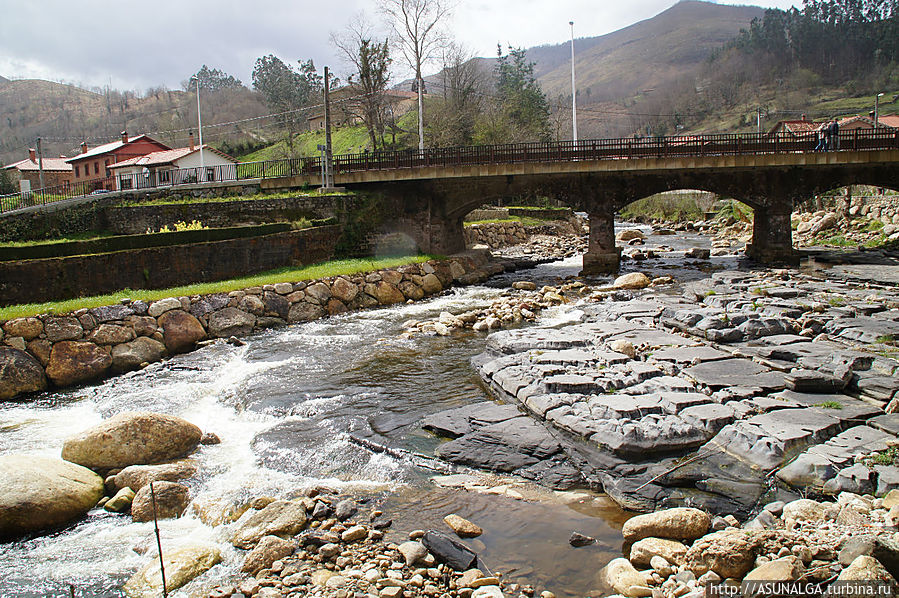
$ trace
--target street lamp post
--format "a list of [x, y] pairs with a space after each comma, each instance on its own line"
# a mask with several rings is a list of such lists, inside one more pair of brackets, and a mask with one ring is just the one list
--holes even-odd
[[200, 97], [200, 81], [197, 76], [193, 76], [190, 80], [196, 81], [197, 98], [198, 118], [199, 145], [201, 168], [204, 172], [205, 177], [205, 166], [203, 150], [202, 122], [201, 118]]
[[875, 131], [878, 126], [879, 114], [879, 98], [885, 94], [882, 92], [875, 95], [875, 99], [874, 118], [874, 125]]
[[576, 146], [578, 141], [577, 124], [576, 101], [575, 62], [573, 21], [570, 21], [569, 24], [571, 28], [571, 78], [572, 100], [572, 122], [573, 140]]

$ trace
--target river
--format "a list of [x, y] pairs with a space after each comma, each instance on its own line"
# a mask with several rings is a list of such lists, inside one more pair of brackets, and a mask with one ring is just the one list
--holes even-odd
[[[547, 492], [545, 501], [528, 501], [437, 487], [428, 479], [433, 473], [416, 467], [407, 460], [369, 452], [348, 441], [349, 433], [390, 446], [428, 454], [442, 441], [419, 428], [421, 417], [452, 407], [485, 400], [487, 396], [468, 361], [484, 349], [486, 335], [479, 333], [401, 338], [404, 321], [436, 319], [442, 311], [459, 312], [488, 304], [516, 279], [551, 284], [580, 270], [580, 256], [521, 272], [494, 277], [487, 284], [453, 290], [426, 302], [354, 313], [254, 334], [239, 348], [221, 342], [97, 385], [41, 395], [28, 401], [0, 404], [0, 453], [17, 452], [58, 457], [64, 438], [124, 410], [144, 410], [178, 415], [221, 437], [221, 444], [201, 447], [195, 456], [201, 472], [189, 483], [194, 504], [211, 516], [259, 495], [289, 497], [311, 486], [324, 485], [369, 498], [395, 520], [388, 538], [400, 542], [412, 528], [445, 528], [441, 517], [453, 511], [478, 523], [486, 532], [470, 543], [489, 566], [510, 578], [570, 598], [597, 588], [599, 568], [621, 552], [620, 528], [628, 515], [601, 497], [566, 505]], [[119, 587], [146, 559], [133, 549], [150, 541], [153, 523], [132, 523], [129, 517], [94, 510], [82, 522], [55, 534], [0, 545], [0, 597], [70, 596], [70, 584], [78, 596], [120, 596]], [[182, 519], [160, 521], [164, 547], [188, 538], [220, 543], [225, 561], [172, 596], [198, 596], [219, 581], [230, 580], [241, 565], [242, 552], [229, 547], [222, 527], [205, 526], [190, 510]], [[576, 305], [545, 311], [540, 322], [576, 317]], [[596, 545], [574, 549], [567, 542], [572, 530], [598, 538]], [[677, 241], [685, 246], [707, 245], [706, 239], [693, 235]], [[663, 260], [653, 260], [655, 273], [671, 273]], [[674, 237], [651, 237], [672, 246]]]

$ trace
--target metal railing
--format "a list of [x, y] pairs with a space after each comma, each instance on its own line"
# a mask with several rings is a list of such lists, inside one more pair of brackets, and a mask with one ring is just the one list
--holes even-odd
[[[640, 159], [814, 152], [820, 143], [816, 134], [798, 136], [787, 133], [763, 133], [606, 139], [438, 148], [418, 150], [378, 151], [333, 156], [333, 172], [337, 174], [364, 171], [435, 167], [470, 166], [494, 164], [570, 162], [579, 161]], [[231, 164], [201, 168], [160, 170], [109, 177], [8, 195], [0, 196], [0, 213], [108, 191], [154, 189], [178, 185], [304, 176], [319, 177], [322, 165], [321, 156]], [[870, 151], [899, 149], [899, 129], [885, 127], [841, 132], [829, 145], [831, 151]]]

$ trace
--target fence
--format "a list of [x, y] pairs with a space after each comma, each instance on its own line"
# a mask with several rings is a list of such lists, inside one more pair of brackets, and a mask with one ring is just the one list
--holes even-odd
[[[464, 166], [529, 162], [557, 162], [653, 158], [814, 152], [819, 142], [815, 134], [800, 136], [785, 133], [771, 134], [761, 133], [690, 136], [606, 139], [443, 148], [420, 150], [378, 151], [334, 156], [332, 170], [335, 174], [369, 170], [387, 170], [405, 168]], [[199, 168], [144, 171], [9, 195], [0, 196], [0, 213], [72, 198], [118, 190], [152, 189], [177, 185], [301, 176], [319, 176], [322, 165], [321, 157], [300, 158], [232, 164]], [[831, 151], [870, 151], [899, 149], [899, 129], [885, 127], [841, 132]]]

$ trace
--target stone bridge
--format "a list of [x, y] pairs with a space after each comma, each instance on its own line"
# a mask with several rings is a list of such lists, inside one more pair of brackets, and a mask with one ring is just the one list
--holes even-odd
[[[650, 151], [642, 139], [642, 145], [631, 146], [631, 140], [617, 140], [613, 149], [590, 142], [504, 146], [347, 156], [334, 157], [334, 185], [380, 195], [385, 213], [393, 215], [392, 229], [409, 235], [425, 253], [448, 254], [464, 249], [462, 220], [470, 211], [491, 200], [530, 194], [548, 195], [589, 216], [589, 248], [584, 257], [584, 274], [611, 273], [618, 269], [621, 248], [615, 248], [614, 214], [633, 201], [661, 192], [686, 189], [702, 190], [741, 201], [754, 209], [753, 237], [747, 253], [761, 263], [798, 263], [798, 257], [792, 245], [790, 218], [793, 207], [803, 200], [844, 185], [863, 184], [899, 189], [899, 134], [892, 129], [859, 139], [857, 132], [844, 136], [840, 151], [813, 152], [813, 140], [786, 142], [764, 136], [727, 136], [653, 139]], [[316, 164], [307, 164], [303, 174], [262, 180], [262, 187], [272, 189], [321, 183]], [[503, 154], [487, 152], [498, 147], [516, 149]]]

